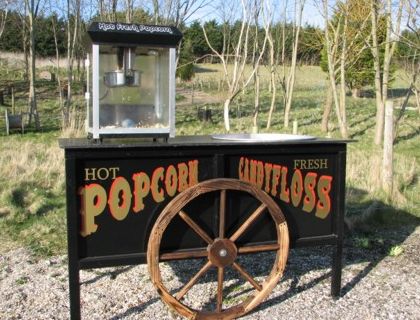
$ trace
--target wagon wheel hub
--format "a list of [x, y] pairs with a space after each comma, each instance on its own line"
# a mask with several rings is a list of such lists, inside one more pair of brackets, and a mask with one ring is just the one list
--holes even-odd
[[237, 250], [236, 246], [233, 241], [228, 239], [224, 239], [216, 238], [212, 244], [208, 246], [207, 250], [208, 252], [208, 258], [212, 264], [218, 267], [225, 267], [233, 264], [236, 259], [237, 255]]

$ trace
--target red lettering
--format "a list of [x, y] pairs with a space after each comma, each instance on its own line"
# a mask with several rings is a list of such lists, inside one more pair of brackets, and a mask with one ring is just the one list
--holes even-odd
[[322, 219], [326, 218], [330, 212], [331, 208], [331, 201], [329, 193], [331, 189], [332, 179], [334, 179], [330, 176], [321, 176], [318, 182], [317, 191], [317, 192], [319, 199], [317, 203], [317, 206], [315, 216]]
[[297, 168], [294, 172], [291, 183], [291, 198], [293, 206], [298, 207], [300, 203], [302, 198], [303, 188], [303, 180], [301, 171]]
[[280, 195], [280, 199], [285, 202], [288, 203], [290, 202], [290, 192], [288, 187], [287, 186], [287, 178], [288, 168], [284, 166], [281, 169], [281, 179], [280, 190], [281, 188]]
[[308, 172], [306, 176], [305, 175], [304, 184], [305, 196], [303, 200], [303, 207], [302, 209], [307, 212], [311, 212], [315, 206], [316, 202], [315, 193], [314, 189], [315, 189], [316, 180], [317, 174], [312, 172]]
[[265, 169], [265, 192], [269, 193], [270, 191], [270, 180], [272, 168], [273, 167], [271, 163], [265, 163], [264, 167]]
[[256, 184], [260, 189], [262, 189], [264, 180], [264, 166], [262, 161], [258, 161], [257, 164]]
[[279, 183], [279, 181], [281, 170], [281, 166], [277, 165], [273, 165], [273, 168], [272, 173], [273, 171], [272, 177], [272, 181], [271, 193], [274, 198], [277, 194], [277, 187]]

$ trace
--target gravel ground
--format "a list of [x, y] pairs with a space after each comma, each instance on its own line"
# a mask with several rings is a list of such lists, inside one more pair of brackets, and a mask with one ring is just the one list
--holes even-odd
[[[268, 299], [242, 319], [420, 319], [420, 258], [419, 254], [420, 242], [420, 228], [405, 227], [401, 230], [387, 231], [383, 230], [372, 236], [368, 248], [362, 248], [355, 235], [345, 243], [342, 288], [342, 298], [335, 300], [330, 297], [330, 249], [323, 247], [296, 249], [291, 251], [285, 275]], [[40, 260], [34, 257], [24, 248], [4, 250], [0, 257], [0, 319], [69, 319], [67, 268], [66, 256], [61, 256]], [[83, 319], [179, 319], [160, 300], [149, 279], [146, 265], [90, 270], [81, 272], [81, 299]], [[202, 265], [200, 260], [163, 265], [163, 272], [167, 285], [174, 289]], [[210, 273], [185, 297], [195, 305], [204, 304], [206, 299], [215, 292], [215, 283], [212, 279], [214, 273]], [[271, 267], [272, 257], [269, 253], [256, 258], [250, 256], [244, 257], [241, 262], [258, 280], [262, 271]], [[240, 298], [236, 289], [247, 285], [228, 276], [228, 287], [225, 291], [226, 303], [231, 303]], [[390, 246], [400, 244], [404, 251], [400, 256], [392, 257], [387, 254]]]

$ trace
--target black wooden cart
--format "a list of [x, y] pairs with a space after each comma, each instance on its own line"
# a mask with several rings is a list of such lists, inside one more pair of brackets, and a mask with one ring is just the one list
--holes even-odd
[[[331, 294], [339, 297], [341, 283], [346, 147], [345, 141], [315, 139], [310, 141], [252, 143], [215, 140], [208, 136], [178, 137], [165, 142], [132, 140], [126, 143], [109, 141], [100, 144], [84, 139], [60, 140], [60, 146], [65, 149], [70, 297], [72, 319], [80, 319], [80, 293], [79, 270], [83, 269], [148, 263], [151, 279], [163, 300], [180, 314], [190, 318], [227, 319], [239, 317], [257, 306], [272, 290], [283, 273], [290, 247], [300, 246], [329, 245], [333, 248]], [[204, 259], [202, 266], [177, 292], [169, 292], [161, 278], [160, 262], [180, 259]], [[212, 268], [217, 268], [217, 285], [214, 310], [195, 310], [182, 299], [204, 274]], [[247, 299], [235, 305], [225, 305], [223, 301], [223, 289], [225, 268], [232, 268], [252, 286]], [[246, 265], [238, 263], [237, 257], [242, 254], [255, 254], [264, 251], [274, 251], [276, 256], [271, 270], [263, 281], [257, 281]]]

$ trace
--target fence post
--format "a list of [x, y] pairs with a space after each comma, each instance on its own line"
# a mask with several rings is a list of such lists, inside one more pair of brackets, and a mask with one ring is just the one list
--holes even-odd
[[293, 131], [292, 131], [295, 136], [298, 132], [298, 122], [299, 121], [295, 120], [293, 122]]
[[384, 190], [388, 195], [392, 195], [393, 185], [393, 141], [394, 136], [393, 132], [394, 128], [393, 113], [393, 103], [391, 100], [387, 100], [385, 106], [385, 113], [384, 136], [383, 154], [382, 173], [382, 185]]
[[11, 99], [12, 113], [15, 114], [16, 114], [15, 105], [15, 92], [13, 83], [10, 87], [11, 91]]

